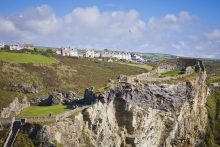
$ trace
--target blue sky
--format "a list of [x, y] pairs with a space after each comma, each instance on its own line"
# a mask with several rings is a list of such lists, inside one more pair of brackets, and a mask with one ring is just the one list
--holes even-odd
[[105, 48], [110, 48], [119, 50], [149, 52], [154, 52], [167, 53], [184, 56], [201, 57], [220, 58], [220, 1], [218, 0], [134, 0], [61, 0], [0, 0], [0, 41], [8, 43], [21, 42], [30, 42], [39, 45], [57, 46], [57, 47], [69, 45], [84, 48], [88, 47], [100, 49]]
[[0, 5], [0, 12], [5, 15], [20, 11], [26, 8], [35, 7], [45, 4], [49, 5], [56, 11], [57, 15], [62, 16], [71, 11], [74, 7], [79, 7], [98, 6], [102, 11], [123, 10], [135, 9], [139, 11], [144, 20], [153, 15], [158, 17], [162, 16], [167, 13], [176, 13], [180, 11], [186, 10], [191, 13], [195, 14], [201, 17], [202, 20], [208, 24], [215, 26], [220, 26], [220, 18], [219, 14], [220, 8], [220, 0], [210, 0], [212, 1], [206, 0], [119, 0], [63, 0], [0, 0], [1, 4]]

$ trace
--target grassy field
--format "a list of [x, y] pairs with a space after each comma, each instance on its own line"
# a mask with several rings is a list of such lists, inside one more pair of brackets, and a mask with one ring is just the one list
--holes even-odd
[[125, 65], [137, 67], [145, 69], [149, 71], [152, 70], [153, 67], [149, 65], [145, 64], [131, 63], [119, 62], [120, 64], [124, 64]]
[[172, 70], [174, 71], [170, 71], [163, 73], [160, 74], [159, 77], [169, 77], [167, 76], [171, 77], [169, 76], [173, 77], [171, 76], [177, 76], [183, 73], [179, 70]]
[[52, 58], [41, 55], [24, 54], [20, 53], [4, 52], [0, 52], [0, 61], [10, 62], [17, 63], [34, 63], [47, 64], [51, 64], [56, 63], [58, 62], [53, 59]]
[[38, 117], [43, 116], [49, 116], [49, 114], [54, 115], [55, 115], [68, 110], [69, 108], [69, 106], [65, 105], [55, 105], [51, 106], [32, 106], [25, 109], [21, 112], [22, 113], [18, 115], [21, 116], [34, 116]]
[[183, 71], [177, 70], [174, 70], [170, 71], [158, 74], [155, 74], [152, 76], [156, 78], [157, 77], [163, 78], [164, 77], [170, 77], [177, 76], [183, 73], [181, 72]]

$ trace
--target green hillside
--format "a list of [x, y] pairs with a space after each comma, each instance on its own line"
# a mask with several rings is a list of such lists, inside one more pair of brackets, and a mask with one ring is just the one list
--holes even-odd
[[[3, 61], [0, 61], [0, 94], [0, 110], [5, 107], [16, 97], [20, 99], [26, 96], [29, 98], [48, 95], [51, 92], [56, 89], [58, 90], [73, 91], [80, 95], [83, 95], [85, 88], [94, 87], [96, 91], [105, 86], [109, 79], [113, 79], [117, 78], [120, 74], [129, 75], [133, 75], [142, 73], [147, 71], [146, 68], [143, 68], [116, 63], [109, 63], [104, 61], [100, 61], [93, 59], [76, 58], [66, 57], [59, 56], [53, 55], [53, 58], [47, 57], [42, 55], [13, 53], [0, 52], [0, 59]], [[13, 85], [17, 84], [22, 83], [34, 85], [38, 86], [38, 93], [26, 93], [22, 92], [18, 87], [14, 88]], [[36, 64], [38, 63], [58, 63], [56, 64]], [[59, 61], [59, 63], [56, 62]]]
[[212, 83], [220, 83], [220, 63], [219, 59], [218, 61], [211, 60], [209, 61], [205, 61], [206, 69], [208, 75], [207, 79], [207, 83], [210, 89], [211, 89], [211, 93], [208, 97], [207, 101], [208, 119], [207, 134], [205, 138], [205, 141], [203, 145], [209, 147], [219, 147], [220, 145], [220, 116], [219, 118], [220, 112], [220, 87], [213, 87]]
[[0, 61], [8, 62], [19, 63], [34, 63], [47, 64], [51, 64], [56, 63], [58, 62], [53, 59], [52, 58], [41, 55], [35, 54], [34, 55], [32, 54], [17, 53], [7, 52], [0, 52]]
[[148, 60], [157, 61], [167, 59], [172, 59], [177, 57], [172, 55], [166, 54], [152, 53], [140, 53], [140, 54], [143, 58]]

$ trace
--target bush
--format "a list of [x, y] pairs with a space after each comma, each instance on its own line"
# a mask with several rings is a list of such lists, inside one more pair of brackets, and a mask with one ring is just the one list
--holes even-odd
[[3, 49], [2, 47], [1, 50], [10, 51], [10, 46], [9, 45], [5, 45]]

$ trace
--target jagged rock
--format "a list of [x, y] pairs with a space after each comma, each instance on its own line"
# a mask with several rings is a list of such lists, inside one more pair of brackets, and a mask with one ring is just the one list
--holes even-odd
[[76, 95], [77, 94], [72, 91], [64, 92], [57, 91], [54, 91], [51, 95], [47, 96], [38, 97], [31, 100], [31, 105], [35, 105], [36, 107], [36, 105], [43, 106], [56, 105], [61, 104], [70, 105], [74, 104], [74, 101], [78, 101], [78, 100], [82, 99], [82, 98]]
[[39, 88], [36, 84], [28, 83], [12, 83], [11, 85], [10, 83], [11, 89], [10, 90], [14, 91], [18, 91], [24, 93], [38, 93], [39, 92]]
[[48, 147], [55, 147], [57, 146], [53, 144], [51, 138], [50, 133], [51, 135], [50, 130], [50, 128], [49, 127], [45, 125], [43, 126], [39, 124], [34, 124], [26, 123], [28, 124], [24, 124], [26, 125], [22, 127], [22, 131], [27, 133], [29, 137], [30, 138], [34, 140], [34, 144], [37, 146]]
[[84, 104], [85, 104], [89, 105], [95, 103], [96, 101], [96, 97], [94, 91], [93, 93], [93, 88], [87, 88], [84, 93], [84, 100], [83, 98]]
[[[207, 117], [206, 103], [207, 89], [205, 82], [206, 74], [203, 68], [199, 63], [193, 70], [201, 73], [197, 76], [187, 81], [182, 81], [168, 84], [158, 83], [157, 84], [149, 83], [145, 84], [141, 77], [138, 82], [130, 80], [130, 82], [121, 82], [118, 86], [112, 87], [99, 95], [95, 95], [92, 89], [87, 89], [85, 92], [85, 98], [89, 105], [95, 100], [97, 102], [68, 118], [46, 126], [48, 134], [46, 136], [47, 140], [54, 140], [66, 147], [95, 146], [136, 147], [157, 147], [164, 146], [168, 147], [175, 146], [199, 146], [203, 139], [206, 131]], [[41, 135], [39, 136], [44, 136], [44, 131], [39, 131]]]
[[50, 96], [41, 96], [43, 97], [38, 97], [31, 100], [30, 102], [32, 106], [48, 106], [52, 104], [52, 100]]
[[58, 105], [63, 103], [64, 97], [62, 93], [58, 92], [53, 92], [51, 96], [51, 105]]
[[188, 67], [190, 67], [194, 69], [195, 70], [199, 69], [204, 70], [204, 68], [203, 64], [199, 63], [202, 62], [196, 59], [179, 58], [177, 58], [177, 59], [167, 60], [165, 60], [161, 62], [159, 67], [156, 70], [157, 73], [161, 73], [169, 71], [176, 69], [183, 70], [187, 68]]
[[19, 102], [18, 98], [16, 98], [10, 103], [8, 107], [2, 109], [4, 110], [1, 111], [1, 115], [0, 115], [2, 118], [13, 117], [17, 115], [25, 108], [29, 107], [30, 105], [30, 104], [27, 99], [26, 97]]

